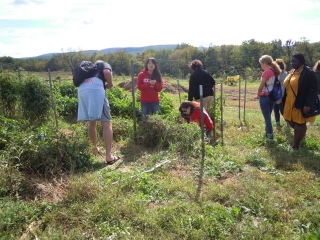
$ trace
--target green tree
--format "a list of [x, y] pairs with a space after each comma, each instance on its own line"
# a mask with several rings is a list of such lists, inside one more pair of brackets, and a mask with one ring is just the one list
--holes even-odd
[[260, 67], [258, 61], [261, 56], [265, 54], [271, 55], [271, 50], [270, 46], [268, 47], [267, 48], [265, 43], [255, 41], [254, 39], [250, 39], [252, 40], [244, 41], [240, 47], [240, 49], [241, 67], [243, 68], [247, 67], [256, 68]]
[[71, 49], [70, 48], [68, 52], [64, 52], [62, 48], [62, 56], [63, 62], [68, 68], [71, 72], [73, 71], [74, 67], [82, 61], [85, 60], [89, 60], [89, 56], [84, 52], [80, 50], [81, 51], [76, 51]]
[[308, 40], [306, 38], [302, 38], [301, 41], [296, 43], [296, 47], [295, 49], [296, 51], [301, 53], [305, 56], [306, 62], [309, 66], [313, 66], [313, 65], [315, 61], [314, 53], [315, 55], [314, 45], [310, 44]]
[[130, 71], [131, 67], [131, 61], [132, 55], [122, 50], [115, 53], [113, 53], [109, 54], [108, 59], [108, 63], [111, 64], [114, 73], [118, 75], [128, 75], [132, 72]]

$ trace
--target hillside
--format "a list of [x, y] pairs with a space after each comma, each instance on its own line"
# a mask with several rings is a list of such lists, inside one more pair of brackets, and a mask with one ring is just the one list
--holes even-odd
[[[85, 53], [90, 56], [91, 55], [95, 53], [100, 54], [108, 54], [113, 53], [119, 51], [124, 51], [130, 54], [135, 55], [139, 53], [141, 53], [149, 49], [156, 50], [161, 50], [165, 49], [172, 50], [178, 45], [176, 44], [169, 44], [167, 45], [155, 45], [140, 47], [122, 47], [124, 48], [119, 47], [107, 48], [99, 50], [84, 50]], [[43, 59], [50, 58], [54, 55], [60, 53], [47, 53], [34, 57], [27, 57], [30, 58], [41, 58]]]

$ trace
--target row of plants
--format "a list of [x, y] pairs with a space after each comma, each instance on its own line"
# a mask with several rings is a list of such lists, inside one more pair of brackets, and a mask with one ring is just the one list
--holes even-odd
[[[69, 174], [77, 172], [89, 171], [102, 165], [90, 154], [90, 148], [86, 128], [86, 123], [73, 124], [76, 118], [78, 102], [77, 95], [77, 88], [70, 82], [55, 82], [50, 89], [50, 84], [35, 76], [30, 76], [18, 81], [14, 75], [8, 72], [2, 72], [0, 76], [0, 103], [4, 106], [1, 110], [0, 121], [0, 140], [1, 172], [4, 176], [0, 181], [0, 196], [13, 195], [21, 196], [32, 194], [33, 190], [28, 187], [26, 174], [35, 174], [45, 178], [63, 174]], [[141, 117], [139, 99], [139, 90], [136, 94], [136, 101], [135, 106], [138, 125], [134, 133], [134, 119], [132, 118], [134, 106], [131, 95], [119, 86], [108, 91], [108, 97], [112, 111], [113, 121], [114, 140], [119, 141], [129, 138], [137, 144], [152, 148], [169, 148], [173, 143], [177, 143], [176, 148], [179, 152], [182, 149], [189, 151], [199, 137], [198, 126], [180, 124], [178, 111], [173, 108], [173, 102], [167, 93], [161, 92], [160, 114], [152, 117], [144, 125], [140, 124]], [[59, 119], [59, 127], [55, 127], [55, 118]], [[184, 132], [189, 132], [189, 136], [184, 136]], [[98, 129], [101, 134], [103, 129]], [[103, 135], [99, 135], [101, 141]]]

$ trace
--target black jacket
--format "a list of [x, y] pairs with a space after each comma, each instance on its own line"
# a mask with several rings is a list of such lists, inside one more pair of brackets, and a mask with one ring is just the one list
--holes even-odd
[[213, 88], [215, 84], [215, 82], [212, 76], [204, 70], [200, 68], [194, 70], [190, 77], [188, 95], [188, 101], [198, 100], [200, 99], [200, 95], [199, 86], [202, 85], [203, 93], [203, 97], [212, 96], [213, 96]]
[[[309, 67], [305, 66], [302, 72], [301, 73], [298, 84], [298, 92], [294, 94], [296, 94], [295, 107], [297, 109], [303, 109], [304, 106], [308, 106], [310, 107], [312, 103], [314, 103], [315, 100], [317, 95], [318, 90], [318, 86], [317, 79], [315, 74]], [[286, 91], [283, 98], [283, 103], [285, 104], [286, 95]]]

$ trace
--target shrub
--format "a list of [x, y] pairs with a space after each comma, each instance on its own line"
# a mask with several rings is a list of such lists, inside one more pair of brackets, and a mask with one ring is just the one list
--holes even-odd
[[76, 118], [78, 110], [78, 98], [71, 97], [65, 96], [65, 97], [58, 94], [58, 95], [55, 96], [55, 103], [56, 109], [60, 117], [61, 116], [67, 116], [72, 118]]
[[6, 133], [2, 132], [1, 137], [2, 139], [6, 139], [6, 144], [2, 148], [7, 154], [5, 165], [11, 166], [30, 173], [37, 173], [42, 175], [51, 176], [60, 173], [71, 172], [92, 166], [90, 161], [89, 144], [85, 136], [81, 134], [76, 130], [69, 134], [61, 132], [55, 132], [52, 128], [45, 126], [40, 126], [37, 130], [27, 129], [23, 129], [23, 124], [4, 121], [0, 122], [1, 127], [6, 130]]
[[[125, 90], [121, 88], [116, 86], [109, 90], [107, 90], [107, 94], [110, 106], [112, 116], [119, 116], [125, 118], [132, 118], [133, 114], [133, 106], [132, 99], [129, 95]], [[139, 111], [137, 107], [135, 112], [139, 114]]]
[[59, 116], [67, 117], [71, 119], [72, 119], [76, 118], [78, 109], [78, 102], [77, 89], [73, 84], [72, 82], [65, 82], [61, 83], [57, 83], [53, 85], [54, 91], [55, 104], [56, 110]]
[[[133, 124], [133, 120], [131, 119], [119, 117], [116, 117], [112, 119], [113, 137], [114, 140], [117, 141], [127, 138], [132, 138], [133, 136], [134, 129]], [[99, 132], [102, 132], [102, 128], [101, 131]]]
[[160, 114], [165, 116], [165, 117], [170, 115], [173, 109], [173, 102], [170, 96], [166, 93], [162, 91], [160, 93], [160, 108], [159, 112]]
[[42, 123], [48, 119], [51, 107], [50, 90], [48, 85], [41, 81], [38, 77], [34, 76], [29, 76], [26, 80], [21, 82], [21, 86], [19, 90], [20, 94], [20, 101], [22, 113], [24, 117], [32, 123], [36, 125]]
[[150, 147], [162, 147], [166, 148], [170, 147], [174, 144], [177, 151], [187, 152], [194, 149], [195, 144], [197, 144], [201, 138], [201, 133], [200, 129], [198, 125], [193, 123], [189, 124], [185, 123], [181, 124], [177, 122], [175, 123], [168, 119], [170, 118], [164, 118], [160, 115], [156, 114], [149, 117], [145, 123], [141, 123], [138, 128], [138, 143], [145, 146]]
[[77, 98], [78, 96], [78, 91], [77, 86], [76, 88], [72, 82], [64, 82], [62, 83], [57, 85], [61, 96], [71, 98]]
[[17, 76], [14, 74], [7, 71], [5, 71], [0, 73], [0, 98], [1, 110], [4, 115], [5, 116], [9, 117], [15, 115], [15, 109], [18, 98], [18, 83]]

